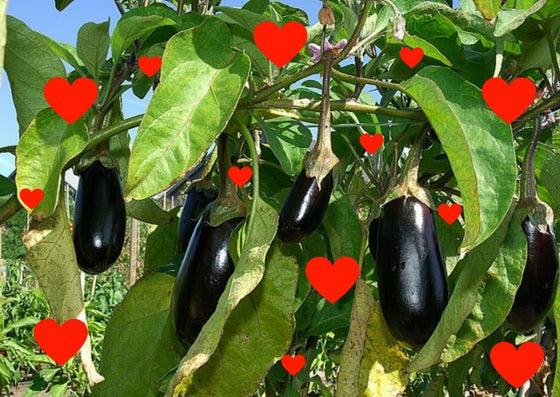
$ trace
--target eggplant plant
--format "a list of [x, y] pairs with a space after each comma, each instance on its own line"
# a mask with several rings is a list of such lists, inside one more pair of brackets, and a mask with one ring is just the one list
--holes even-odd
[[[0, 8], [0, 44], [6, 36], [3, 63], [11, 90], [19, 128], [18, 144], [0, 149], [16, 156], [15, 182], [1, 176], [0, 224], [24, 210], [30, 217], [23, 239], [27, 261], [50, 307], [49, 316], [60, 323], [76, 317], [88, 324], [79, 273], [121, 272], [135, 234], [127, 231], [127, 221], [150, 224], [138, 280], [113, 310], [102, 337], [94, 333], [66, 366], [75, 366], [84, 390], [91, 396], [378, 396], [551, 395], [560, 391], [558, 360], [558, 223], [560, 207], [560, 68], [559, 64], [560, 4], [557, 0], [522, 1], [326, 0], [319, 2], [248, 0], [239, 8], [226, 0], [114, 1], [120, 16], [111, 32], [108, 22], [82, 25], [75, 46], [50, 39]], [[506, 341], [518, 347], [529, 340], [539, 344], [546, 355], [541, 368], [518, 389], [510, 384], [489, 357], [495, 344]], [[293, 52], [293, 58], [283, 64], [253, 36], [258, 25], [268, 22], [286, 28], [266, 37], [275, 51]], [[81, 178], [74, 211], [67, 211], [62, 177], [70, 168]], [[357, 264], [359, 276], [341, 298], [331, 303], [320, 294], [326, 288], [335, 292], [348, 277], [346, 264]], [[127, 94], [150, 100], [143, 112], [124, 118]], [[71, 85], [61, 106], [44, 87], [52, 80]], [[2, 364], [17, 359], [9, 350], [0, 362], [0, 379], [12, 379], [17, 366]], [[43, 360], [30, 393], [44, 384], [45, 369], [57, 372], [58, 366]], [[317, 257], [332, 264], [324, 273], [308, 275], [307, 264]], [[459, 204], [462, 213], [450, 223], [441, 217], [442, 207]], [[65, 7], [94, 7], [71, 0], [55, 0], [53, 6], [66, 15]], [[166, 200], [168, 191], [188, 191], [185, 203]], [[250, 179], [231, 178], [232, 167], [250, 171]]]

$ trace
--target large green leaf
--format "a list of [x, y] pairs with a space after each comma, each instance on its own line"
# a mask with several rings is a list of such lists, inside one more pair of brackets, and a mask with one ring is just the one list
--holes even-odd
[[177, 34], [168, 43], [164, 53], [161, 74], [161, 82], [151, 100], [134, 143], [130, 160], [127, 185], [125, 190], [128, 198], [143, 199], [161, 191], [180, 179], [201, 159], [208, 148], [223, 130], [231, 117], [239, 99], [250, 70], [250, 59], [244, 54], [232, 52], [230, 47], [231, 39], [227, 26], [215, 19], [208, 19], [199, 26]]
[[109, 21], [98, 24], [90, 22], [82, 26], [78, 31], [77, 44], [77, 54], [84, 63], [89, 73], [93, 76], [95, 81], [99, 82], [99, 74], [108, 52], [111, 39], [109, 33]]
[[5, 54], [4, 65], [9, 80], [16, 111], [20, 135], [25, 131], [31, 122], [42, 109], [49, 107], [44, 96], [43, 90], [46, 83], [53, 77], [66, 77], [66, 72], [61, 61], [41, 39], [38, 35], [22, 22], [11, 16], [7, 16], [7, 41]]
[[478, 342], [491, 334], [504, 322], [512, 307], [516, 292], [521, 282], [526, 259], [526, 253], [527, 247], [526, 238], [521, 227], [522, 217], [521, 211], [516, 211], [509, 225], [507, 234], [494, 262], [487, 272], [484, 281], [478, 290], [478, 298], [472, 312], [467, 318], [455, 336], [448, 345], [442, 356], [443, 362], [451, 362], [464, 355], [472, 349]]
[[211, 396], [248, 396], [255, 392], [261, 379], [265, 377], [270, 367], [284, 355], [289, 348], [293, 333], [295, 292], [298, 276], [298, 266], [296, 258], [284, 247], [277, 243], [272, 246], [268, 255], [266, 269], [262, 281], [253, 292], [243, 299], [230, 315], [224, 328], [223, 336], [215, 352], [207, 363], [195, 372], [191, 382], [186, 387], [182, 385], [174, 390], [176, 396], [190, 395]]
[[35, 32], [37, 36], [46, 43], [53, 53], [73, 67], [82, 77], [86, 77], [86, 71], [84, 63], [79, 58], [76, 48], [70, 44], [59, 42], [53, 39], [38, 32]]
[[281, 118], [265, 121], [257, 117], [258, 122], [264, 133], [272, 151], [279, 161], [282, 168], [287, 174], [293, 176], [300, 173], [302, 167], [303, 159], [312, 140], [311, 131], [296, 119]]
[[152, 199], [138, 200], [140, 201], [134, 200], [126, 203], [126, 209], [127, 215], [147, 223], [160, 225], [164, 224], [168, 224], [174, 221], [176, 217], [172, 214], [164, 210]]
[[548, 204], [553, 205], [560, 209], [560, 180], [557, 175], [560, 175], [560, 154], [552, 147], [545, 145], [539, 143], [538, 147], [535, 154], [535, 173], [538, 183], [546, 188], [555, 202]]
[[146, 248], [144, 262], [146, 272], [159, 271], [161, 266], [168, 264], [174, 257], [176, 253], [175, 251], [178, 225], [179, 219], [177, 215], [181, 207], [177, 207], [170, 211], [170, 212], [173, 217], [173, 221], [170, 223], [160, 225], [148, 234], [146, 242]]
[[[0, 71], [4, 65], [4, 52], [6, 44], [6, 37], [7, 33], [6, 22], [6, 12], [7, 0], [0, 0]], [[1, 83], [1, 74], [0, 76], [0, 85]]]
[[146, 7], [139, 7], [131, 10], [120, 18], [113, 32], [111, 46], [113, 58], [116, 59], [136, 40], [150, 33], [159, 27], [173, 25], [181, 25], [181, 20], [171, 8], [161, 4], [156, 4]]
[[135, 284], [127, 294], [123, 303], [115, 309], [106, 329], [104, 337], [100, 371], [105, 377], [105, 381], [93, 389], [93, 397], [114, 396], [161, 396], [158, 390], [162, 377], [176, 366], [185, 350], [175, 335], [169, 316], [170, 298], [175, 278], [162, 273], [155, 273], [147, 276]]
[[531, 15], [539, 11], [549, 0], [538, 0], [529, 9], [518, 9], [502, 10], [498, 13], [498, 17], [494, 33], [494, 37], [501, 37], [521, 26], [526, 19]]
[[437, 326], [429, 340], [414, 358], [410, 365], [409, 370], [415, 372], [438, 363], [443, 352], [449, 340], [458, 332], [476, 304], [479, 296], [479, 288], [488, 270], [499, 253], [499, 249], [505, 239], [513, 210], [510, 210], [506, 218], [495, 233], [482, 244], [466, 254], [464, 258], [457, 266], [461, 271], [447, 305]]
[[513, 140], [510, 126], [502, 121], [486, 104], [481, 95], [481, 90], [451, 70], [441, 67], [431, 66], [423, 69], [403, 84], [408, 94], [414, 98], [426, 115], [439, 138], [448, 157], [462, 194], [463, 208], [466, 223], [465, 234], [461, 249], [467, 251], [479, 245], [491, 236], [504, 219], [512, 201], [515, 192], [517, 169]]
[[52, 109], [48, 108], [40, 112], [22, 136], [16, 149], [16, 166], [17, 170], [16, 183], [18, 190], [18, 197], [22, 189], [28, 189], [33, 190], [39, 188], [44, 191], [44, 198], [33, 210], [33, 215], [44, 218], [50, 216], [54, 210], [58, 201], [59, 189], [62, 182], [62, 172], [69, 161], [76, 156], [86, 147], [88, 140], [85, 124], [81, 121], [69, 124], [59, 117]]
[[[227, 319], [239, 302], [254, 290], [261, 281], [264, 273], [265, 260], [271, 243], [276, 233], [278, 218], [277, 212], [257, 196], [254, 200], [258, 200], [256, 204], [255, 218], [248, 222], [254, 222], [252, 230], [248, 230], [246, 239], [241, 256], [229, 281], [224, 292], [221, 296], [215, 311], [203, 328], [200, 334], [183, 359], [167, 391], [167, 395], [171, 396], [176, 388], [178, 393], [185, 389], [191, 383], [194, 373], [202, 366], [208, 362], [218, 347]], [[297, 282], [297, 275], [293, 281]]]

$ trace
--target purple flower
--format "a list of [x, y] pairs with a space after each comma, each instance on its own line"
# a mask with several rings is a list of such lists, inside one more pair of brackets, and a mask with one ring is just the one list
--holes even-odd
[[[323, 51], [332, 50], [335, 57], [347, 44], [347, 39], [342, 39], [337, 43], [333, 46], [326, 40], [324, 40]], [[311, 42], [308, 46], [313, 55], [311, 59], [312, 62], [315, 63], [320, 60], [322, 53], [320, 46]]]

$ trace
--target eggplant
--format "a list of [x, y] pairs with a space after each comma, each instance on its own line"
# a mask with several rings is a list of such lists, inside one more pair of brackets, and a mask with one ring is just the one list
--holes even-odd
[[284, 202], [279, 214], [278, 238], [285, 243], [297, 243], [303, 240], [318, 228], [327, 210], [330, 198], [333, 188], [333, 180], [332, 171], [328, 173], [322, 181], [320, 189], [315, 177], [307, 178], [305, 169], [302, 170]]
[[73, 230], [73, 240], [78, 264], [81, 270], [90, 274], [98, 274], [108, 269], [119, 257], [124, 243], [126, 227], [126, 212], [120, 176], [116, 168], [107, 168], [98, 160], [97, 160], [80, 173], [80, 178], [76, 197]]
[[176, 252], [185, 252], [197, 222], [197, 220], [203, 210], [210, 202], [214, 201], [217, 197], [216, 193], [211, 190], [205, 190], [199, 191], [193, 188], [188, 194], [183, 206], [181, 217], [180, 217], [177, 231], [176, 248]]
[[517, 291], [512, 308], [508, 317], [508, 321], [514, 329], [523, 332], [529, 331], [536, 327], [547, 315], [551, 310], [555, 297], [558, 280], [558, 270], [559, 264], [557, 246], [557, 242], [553, 228], [549, 226], [546, 234], [537, 229], [528, 216], [522, 223], [522, 228], [527, 240], [527, 258], [521, 283]]
[[416, 198], [411, 196], [394, 199], [384, 206], [382, 216], [379, 221], [376, 249], [376, 257], [379, 295], [382, 312], [389, 329], [395, 338], [406, 347], [415, 349], [421, 347], [430, 337], [439, 321], [448, 301], [447, 277], [437, 238], [433, 212], [430, 208]]
[[208, 223], [210, 213], [208, 210], [198, 221], [189, 243], [177, 275], [171, 299], [171, 307], [172, 321], [176, 334], [184, 344], [191, 345], [195, 340], [206, 322], [212, 315], [234, 269], [233, 261], [228, 251], [228, 243], [234, 228], [245, 218], [234, 218], [212, 228]]
[[380, 222], [380, 218], [374, 218], [371, 222], [369, 228], [368, 239], [370, 252], [375, 261], [376, 259], [377, 261], [377, 239], [379, 226]]

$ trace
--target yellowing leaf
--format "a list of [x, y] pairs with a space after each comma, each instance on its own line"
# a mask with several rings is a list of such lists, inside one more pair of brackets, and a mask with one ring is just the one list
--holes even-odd
[[404, 391], [408, 382], [408, 377], [405, 373], [404, 370], [408, 364], [409, 360], [400, 349], [397, 342], [391, 334], [383, 318], [380, 306], [376, 304], [374, 310], [374, 314], [368, 326], [363, 358], [361, 364], [359, 380], [359, 386], [360, 396], [372, 397], [387, 396], [395, 396]]

